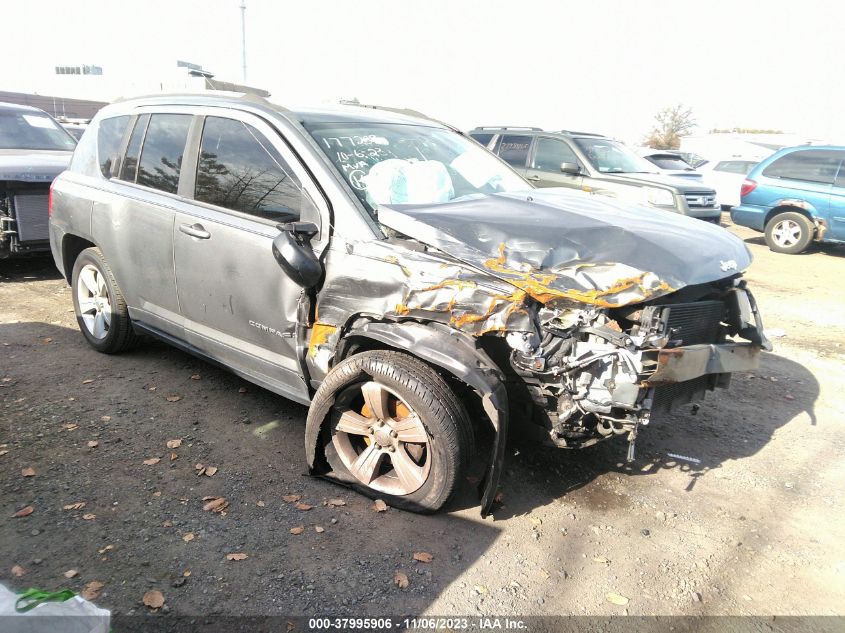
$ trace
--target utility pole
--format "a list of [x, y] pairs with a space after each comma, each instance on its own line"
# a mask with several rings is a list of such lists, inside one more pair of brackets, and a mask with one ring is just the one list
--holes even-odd
[[241, 0], [240, 6], [241, 14], [242, 38], [242, 79], [245, 84], [247, 77], [246, 52], [246, 45], [245, 22], [245, 13], [246, 7], [245, 0]]

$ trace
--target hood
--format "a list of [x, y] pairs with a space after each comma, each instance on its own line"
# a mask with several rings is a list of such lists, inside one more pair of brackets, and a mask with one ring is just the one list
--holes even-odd
[[445, 204], [379, 206], [378, 219], [382, 224], [412, 238], [435, 247], [462, 262], [508, 282], [544, 304], [554, 304], [560, 301], [592, 304], [604, 307], [617, 307], [664, 295], [686, 286], [719, 280], [746, 269], [752, 256], [743, 242], [720, 227], [676, 214], [615, 202], [588, 194], [559, 189], [544, 189], [517, 193], [477, 196]]
[[43, 182], [51, 182], [68, 166], [72, 153], [71, 151], [30, 150], [23, 149], [0, 149], [0, 181]]
[[702, 183], [689, 177], [682, 177], [661, 173], [602, 173], [596, 178], [600, 181], [615, 182], [626, 184], [636, 183], [644, 186], [649, 185], [660, 185], [672, 187], [683, 193], [692, 192], [710, 191], [708, 187], [702, 185]]

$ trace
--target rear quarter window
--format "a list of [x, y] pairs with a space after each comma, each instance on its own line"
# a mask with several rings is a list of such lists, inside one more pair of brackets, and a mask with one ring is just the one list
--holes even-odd
[[832, 184], [842, 158], [841, 153], [831, 150], [807, 150], [791, 152], [777, 159], [763, 170], [762, 175], [771, 178], [783, 179], [826, 184]]
[[491, 133], [471, 133], [469, 136], [484, 147], [487, 147], [495, 134]]
[[97, 139], [98, 160], [102, 175], [106, 178], [112, 177], [112, 169], [117, 158], [121, 142], [130, 117], [127, 115], [120, 116], [103, 119], [99, 124]]
[[496, 151], [500, 158], [514, 167], [525, 168], [532, 138], [533, 137], [516, 135], [503, 135], [500, 139], [497, 146]]

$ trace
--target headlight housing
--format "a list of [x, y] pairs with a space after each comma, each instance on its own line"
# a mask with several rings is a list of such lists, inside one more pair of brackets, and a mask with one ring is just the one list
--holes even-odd
[[675, 203], [674, 196], [672, 192], [668, 190], [654, 187], [645, 187], [645, 196], [648, 203], [657, 206], [674, 207]]

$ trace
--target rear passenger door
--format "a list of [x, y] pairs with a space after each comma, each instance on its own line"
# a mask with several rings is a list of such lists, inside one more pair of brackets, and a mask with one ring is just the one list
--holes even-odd
[[92, 233], [121, 286], [132, 318], [142, 323], [175, 336], [180, 336], [182, 332], [173, 266], [172, 234], [175, 210], [181, 204], [177, 194], [182, 164], [192, 118], [188, 112], [152, 112], [138, 112], [130, 123], [132, 129], [115, 170], [110, 187], [111, 194], [107, 200], [96, 200], [93, 206]]
[[196, 129], [191, 162], [196, 165], [188, 194], [195, 200], [176, 215], [173, 236], [178, 297], [185, 323], [187, 341], [201, 351], [250, 376], [253, 380], [295, 399], [307, 402], [308, 395], [298, 362], [296, 343], [297, 309], [301, 290], [280, 268], [272, 253], [272, 242], [279, 232], [276, 224], [306, 219], [313, 220], [317, 214], [313, 196], [306, 192], [304, 182], [313, 187], [306, 172], [276, 131], [256, 116], [246, 113], [213, 109], [214, 115], [203, 116]]
[[573, 163], [583, 170], [583, 166], [572, 149], [565, 141], [550, 137], [537, 137], [531, 155], [531, 161], [527, 173], [527, 180], [541, 187], [565, 187], [581, 189], [583, 181], [583, 174], [566, 174], [561, 171], [561, 163]]

